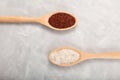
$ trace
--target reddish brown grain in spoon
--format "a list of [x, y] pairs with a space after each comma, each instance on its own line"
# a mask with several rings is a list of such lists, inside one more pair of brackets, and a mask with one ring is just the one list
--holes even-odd
[[63, 11], [55, 11], [57, 12], [50, 13], [37, 18], [22, 17], [10, 16], [1, 16], [0, 18], [0, 22], [4, 22], [15, 23], [32, 23], [30, 22], [34, 23], [32, 22], [36, 23], [39, 23], [44, 25], [52, 29], [57, 30], [67, 30], [75, 27], [77, 23], [77, 21], [75, 17], [70, 13]]

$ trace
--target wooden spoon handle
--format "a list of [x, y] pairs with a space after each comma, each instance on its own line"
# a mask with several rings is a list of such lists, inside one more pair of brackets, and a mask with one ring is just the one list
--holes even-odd
[[115, 52], [112, 52], [108, 53], [103, 53], [95, 54], [91, 54], [87, 57], [92, 58], [96, 58], [109, 59], [120, 59], [120, 51], [119, 53]]
[[0, 18], [0, 22], [14, 22], [18, 23], [22, 22], [26, 23], [27, 22], [33, 22], [37, 19], [33, 18], [21, 17], [16, 17], [12, 16], [14, 17], [5, 16], [1, 16]]

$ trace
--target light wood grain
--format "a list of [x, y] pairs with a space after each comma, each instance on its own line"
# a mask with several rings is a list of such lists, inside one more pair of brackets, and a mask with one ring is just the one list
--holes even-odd
[[[93, 59], [120, 59], [120, 52], [113, 52], [99, 53], [95, 54], [91, 53], [86, 53], [75, 48], [71, 47], [60, 47], [62, 48], [57, 48], [51, 51], [48, 56], [49, 61], [56, 65], [64, 67], [72, 66], [86, 60]], [[51, 57], [52, 53], [53, 55], [54, 53], [55, 52], [63, 49], [69, 49], [74, 51], [80, 54], [80, 58], [76, 61], [69, 64], [57, 64]]]
[[[70, 13], [63, 11], [54, 11], [56, 12], [49, 13], [44, 15], [37, 18], [21, 17], [13, 16], [1, 16], [0, 18], [0, 22], [4, 22], [5, 24], [5, 22], [12, 23], [38, 23], [46, 26], [52, 29], [61, 31], [66, 30], [68, 30], [74, 28], [77, 24], [77, 19], [73, 16], [75, 15], [73, 15]], [[57, 13], [58, 13], [61, 12], [69, 14], [75, 18], [75, 22], [76, 20], [75, 24], [70, 27], [61, 29], [57, 28], [54, 27], [50, 25], [48, 21], [51, 16]]]

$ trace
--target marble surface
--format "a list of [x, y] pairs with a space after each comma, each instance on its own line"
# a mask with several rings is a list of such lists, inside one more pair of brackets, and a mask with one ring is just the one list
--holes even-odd
[[48, 55], [51, 50], [57, 47], [60, 47], [66, 45], [75, 47], [85, 52], [97, 54], [97, 53], [101, 54], [103, 52], [112, 52], [116, 51], [120, 52], [120, 0], [0, 0], [0, 15], [3, 16], [17, 16], [34, 17], [38, 17], [47, 13], [50, 12], [58, 10], [63, 10], [68, 11], [74, 14], [78, 19], [78, 24], [76, 28], [68, 31], [63, 31], [61, 32], [52, 30], [42, 25], [29, 23], [31, 24], [11, 24], [1, 23], [0, 26], [0, 80], [119, 80], [120, 78], [120, 60], [90, 60], [79, 64], [72, 67], [66, 68], [59, 67], [52, 64], [48, 61]]

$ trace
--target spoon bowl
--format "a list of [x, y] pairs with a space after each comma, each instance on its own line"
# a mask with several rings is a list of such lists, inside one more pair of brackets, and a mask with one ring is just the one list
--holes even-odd
[[[75, 48], [71, 47], [60, 47], [62, 48], [57, 48], [51, 51], [48, 56], [49, 61], [56, 65], [60, 66], [64, 66], [65, 67], [74, 65], [82, 61], [86, 58], [86, 53], [83, 52]], [[72, 62], [69, 64], [57, 64], [51, 57], [51, 55], [58, 51], [63, 50], [66, 49], [71, 50], [76, 52], [80, 55], [79, 59], [74, 62]]]
[[[68, 30], [74, 28], [77, 24], [77, 20], [75, 16], [71, 13], [63, 11], [58, 11], [50, 13], [49, 13], [40, 17], [36, 19], [36, 22], [40, 23], [52, 29], [61, 31], [66, 30]], [[64, 13], [72, 16], [73, 18], [74, 16], [75, 21], [74, 25], [71, 26], [66, 28], [61, 28], [61, 29], [53, 27], [54, 26], [50, 25], [49, 20], [51, 16], [57, 14], [58, 13]]]
[[[93, 59], [120, 59], [120, 52], [114, 52], [100, 53], [94, 54], [90, 53], [86, 53], [75, 48], [71, 47], [60, 47], [62, 48], [57, 48], [51, 51], [48, 56], [49, 61], [54, 64], [62, 67], [67, 67], [72, 66], [86, 60]], [[63, 50], [66, 49], [71, 50], [76, 52], [80, 55], [79, 59], [73, 62], [64, 64], [60, 64], [56, 63], [57, 62], [53, 59], [52, 58], [51, 56], [55, 54], [55, 52], [62, 50]]]
[[[15, 23], [13, 22], [18, 23], [32, 23], [30, 22], [34, 23], [38, 23], [46, 26], [52, 29], [61, 31], [64, 30], [68, 30], [73, 28], [77, 25], [77, 21], [76, 17], [74, 17], [74, 15], [68, 12], [62, 11], [58, 11], [50, 13], [49, 13], [40, 17], [36, 18], [23, 17], [9, 16], [1, 16], [0, 18], [0, 22], [4, 22]], [[58, 14], [56, 13], [64, 13], [69, 15], [74, 18], [75, 21], [75, 22], [72, 26], [64, 28], [57, 28], [51, 25], [49, 22], [50, 17], [54, 15], [54, 14]], [[58, 25], [58, 27], [59, 27], [59, 26]]]

